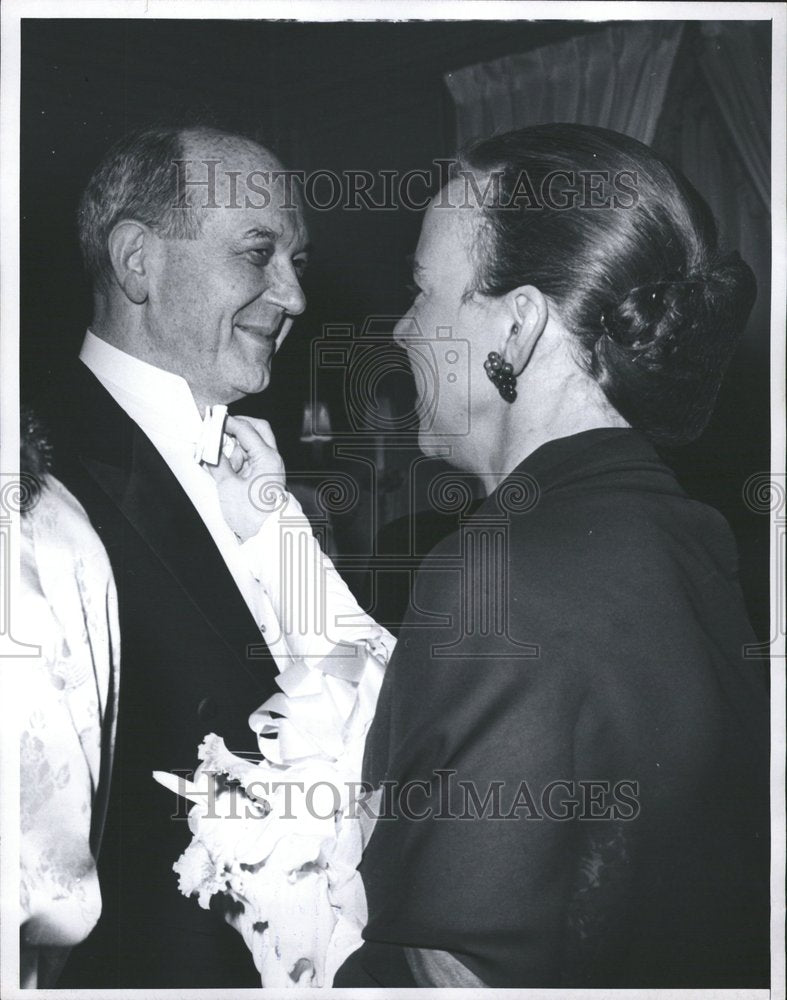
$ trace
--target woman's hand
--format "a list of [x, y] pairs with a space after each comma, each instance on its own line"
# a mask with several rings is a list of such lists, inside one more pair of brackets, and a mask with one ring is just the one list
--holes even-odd
[[284, 465], [276, 447], [275, 438], [268, 422], [261, 419], [227, 416], [224, 433], [235, 439], [235, 446], [229, 457], [222, 452], [218, 466], [206, 466], [216, 482], [222, 512], [227, 523], [241, 541], [245, 541], [257, 533], [268, 515], [282, 502], [281, 498], [286, 491]]

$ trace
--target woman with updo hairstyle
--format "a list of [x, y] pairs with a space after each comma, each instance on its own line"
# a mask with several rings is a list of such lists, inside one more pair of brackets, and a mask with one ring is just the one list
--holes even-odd
[[[597, 128], [552, 125], [513, 132], [482, 142], [466, 153], [465, 167], [499, 177], [499, 203], [486, 210], [478, 291], [498, 297], [522, 284], [533, 284], [559, 307], [561, 318], [578, 342], [580, 362], [599, 384], [612, 405], [631, 424], [656, 444], [681, 445], [697, 439], [709, 420], [720, 384], [754, 301], [757, 287], [752, 272], [736, 253], [720, 254], [713, 217], [686, 180], [636, 140]], [[533, 210], [525, 196], [523, 212], [510, 205], [523, 178], [557, 204], [560, 198], [559, 183], [576, 190], [575, 208]]]
[[768, 701], [745, 650], [755, 642], [738, 584], [736, 544], [722, 515], [688, 497], [657, 449], [696, 440], [705, 426], [756, 294], [752, 272], [738, 256], [719, 247], [712, 217], [690, 184], [646, 146], [609, 130], [555, 123], [523, 129], [478, 142], [462, 155], [452, 178], [427, 209], [414, 261], [414, 302], [394, 331], [417, 376], [421, 450], [482, 481], [487, 498], [422, 562], [367, 743], [363, 778], [382, 792], [381, 813], [361, 864], [370, 908], [364, 944], [339, 970], [335, 986], [427, 987], [765, 988], [769, 969]]

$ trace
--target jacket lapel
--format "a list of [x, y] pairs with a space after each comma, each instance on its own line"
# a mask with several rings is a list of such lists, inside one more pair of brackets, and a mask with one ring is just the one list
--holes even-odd
[[85, 370], [83, 412], [90, 414], [79, 447], [81, 462], [90, 476], [117, 506], [135, 530], [156, 555], [190, 601], [194, 603], [208, 623], [244, 664], [249, 662], [248, 646], [259, 646], [254, 659], [266, 648], [257, 625], [208, 531], [185, 492], [154, 446], [90, 373]]

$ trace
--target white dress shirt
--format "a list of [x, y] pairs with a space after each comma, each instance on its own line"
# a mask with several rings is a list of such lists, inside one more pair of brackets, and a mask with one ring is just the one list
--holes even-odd
[[357, 643], [365, 638], [391, 652], [394, 638], [361, 610], [327, 556], [323, 554], [296, 499], [287, 492], [284, 503], [267, 516], [258, 534], [241, 545], [223, 517], [214, 479], [196, 457], [204, 423], [185, 379], [136, 358], [103, 341], [88, 330], [79, 357], [117, 403], [152, 442], [187, 495], [207, 529], [282, 672], [299, 659], [314, 665], [331, 655], [338, 643]]

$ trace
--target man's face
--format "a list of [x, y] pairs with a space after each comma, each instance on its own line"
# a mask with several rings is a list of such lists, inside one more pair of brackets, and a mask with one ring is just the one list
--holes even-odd
[[[155, 239], [150, 258], [151, 277], [146, 308], [147, 333], [159, 366], [185, 377], [199, 406], [228, 402], [265, 389], [270, 381], [272, 357], [291, 327], [293, 317], [305, 310], [305, 299], [299, 281], [307, 260], [307, 235], [299, 208], [285, 207], [285, 187], [272, 184], [268, 206], [259, 192], [260, 176], [256, 177], [257, 192], [249, 190], [243, 181], [253, 171], [279, 169], [279, 165], [259, 147], [249, 147], [232, 159], [226, 153], [218, 167], [216, 206], [203, 209], [201, 232], [195, 240]], [[232, 194], [224, 174], [229, 170], [242, 171]], [[195, 153], [194, 175], [198, 175], [201, 157], [217, 156], [216, 152]], [[201, 189], [197, 188], [193, 198], [198, 203]]]

